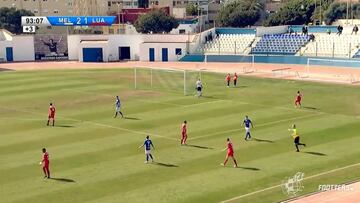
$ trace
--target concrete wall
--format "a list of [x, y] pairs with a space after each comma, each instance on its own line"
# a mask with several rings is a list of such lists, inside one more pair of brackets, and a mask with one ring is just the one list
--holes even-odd
[[[180, 24], [177, 28], [172, 30], [170, 33], [171, 34], [180, 34], [180, 30], [185, 30], [185, 34], [191, 33], [195, 33], [198, 26], [198, 23], [194, 24]], [[183, 32], [182, 34], [184, 34]]]
[[172, 14], [175, 18], [180, 19], [182, 19], [186, 17], [186, 8], [173, 8], [172, 10]]
[[108, 59], [113, 60], [119, 60], [119, 53], [118, 48], [124, 46], [130, 47], [130, 54], [131, 60], [139, 60], [139, 44], [143, 43], [142, 35], [69, 35], [68, 40], [69, 60], [82, 60], [82, 56], [79, 55], [79, 48], [81, 48], [80, 41], [83, 40], [108, 40], [108, 52], [107, 57], [109, 58], [103, 61], [108, 61]]
[[0, 41], [0, 58], [3, 58], [5, 62], [6, 60], [6, 47], [12, 47], [13, 49], [13, 60], [16, 61], [31, 61], [35, 60], [34, 41], [34, 39], [32, 35], [20, 35], [18, 36], [13, 36], [11, 40], [8, 40]]
[[181, 56], [183, 56], [185, 54], [186, 50], [186, 43], [142, 43], [140, 46], [140, 61], [149, 61], [149, 48], [154, 48], [155, 50], [155, 61], [162, 61], [162, 48], [168, 48], [168, 61], [177, 61], [180, 57], [175, 54], [175, 49], [177, 48], [181, 48], [182, 50]]
[[13, 52], [13, 57], [14, 61], [31, 61], [35, 60], [34, 40], [33, 36], [31, 35], [21, 35], [19, 36], [13, 36], [12, 42]]
[[[144, 35], [137, 34], [133, 35], [68, 35], [68, 50], [70, 60], [82, 60], [82, 49], [84, 46], [80, 43], [82, 39], [87, 41], [92, 40], [108, 40], [108, 46], [107, 59], [103, 61], [114, 61], [119, 59], [119, 47], [130, 47], [130, 54], [131, 60], [140, 60], [145, 61], [148, 57], [149, 47], [151, 44], [152, 48], [159, 49], [161, 54], [161, 48], [166, 48], [168, 45], [169, 53], [169, 60], [176, 60], [175, 52], [171, 49], [179, 48], [183, 48], [183, 54], [187, 53], [186, 52], [187, 41], [192, 41], [195, 36], [193, 35], [173, 35], [169, 34], [161, 35]], [[162, 55], [160, 54], [156, 54], [155, 56]], [[95, 45], [91, 45], [92, 47], [96, 47]], [[105, 56], [105, 53], [102, 54]], [[101, 47], [100, 45], [97, 47]], [[159, 59], [161, 60], [161, 56]]]
[[266, 34], [279, 34], [286, 33], [288, 29], [288, 26], [276, 26], [272, 27], [260, 27], [256, 28], [256, 36], [262, 36]]
[[12, 47], [12, 45], [11, 41], [0, 41], [0, 61], [6, 61], [6, 47]]

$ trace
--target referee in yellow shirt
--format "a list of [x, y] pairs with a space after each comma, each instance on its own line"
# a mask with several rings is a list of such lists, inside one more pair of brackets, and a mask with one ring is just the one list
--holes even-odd
[[300, 143], [300, 137], [298, 133], [297, 132], [296, 125], [294, 124], [292, 128], [293, 129], [288, 129], [289, 131], [293, 131], [292, 136], [294, 139], [294, 143], [297, 150], [298, 153], [299, 151], [298, 145], [302, 145], [306, 147], [306, 144], [302, 143]]

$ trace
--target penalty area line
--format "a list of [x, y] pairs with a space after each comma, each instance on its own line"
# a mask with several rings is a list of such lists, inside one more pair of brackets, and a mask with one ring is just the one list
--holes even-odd
[[[75, 119], [70, 117], [58, 116], [58, 118], [61, 118], [65, 120], [71, 120], [73, 121], [87, 123], [103, 127], [105, 127], [120, 130], [129, 132], [142, 135], [147, 135], [162, 138], [175, 141], [178, 141], [178, 139], [170, 137], [163, 136], [156, 134], [149, 133], [125, 128], [118, 127], [106, 124], [99, 123], [91, 121], [85, 120]], [[21, 112], [26, 113], [30, 113], [36, 115], [42, 115], [44, 114], [32, 111], [16, 109], [11, 108], [7, 107], [0, 107], [1, 108], [9, 110]], [[47, 119], [42, 119], [45, 120]]]
[[[120, 130], [129, 132], [138, 134], [142, 135], [146, 135], [162, 138], [170, 140], [178, 141], [178, 139], [169, 137], [163, 136], [156, 134], [149, 133], [135, 130], [133, 130], [125, 128], [118, 127], [110, 125], [99, 123], [91, 121], [87, 121], [86, 120], [82, 121], [85, 122], [95, 125], [103, 127], [111, 128]], [[80, 119], [79, 121], [81, 121]]]
[[[222, 201], [219, 203], [225, 203], [241, 199], [242, 198], [256, 194], [267, 191], [272, 189], [277, 188], [282, 186], [282, 184], [278, 184], [280, 185], [277, 185], [266, 188], [249, 193], [243, 195], [237, 196], [227, 200]], [[346, 166], [339, 168], [334, 169], [320, 173], [307, 177], [306, 177], [302, 180], [306, 180], [318, 177], [324, 175], [339, 171], [349, 168], [354, 167], [360, 165], [360, 163], [355, 163], [357, 164], [354, 164]]]

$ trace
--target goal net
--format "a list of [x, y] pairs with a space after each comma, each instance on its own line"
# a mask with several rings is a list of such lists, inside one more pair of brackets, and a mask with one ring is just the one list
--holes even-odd
[[195, 84], [198, 79], [202, 77], [201, 70], [186, 70], [166, 68], [142, 67], [134, 67], [134, 83], [135, 89], [148, 90], [155, 90], [182, 93], [186, 96], [195, 94]]
[[342, 72], [343, 73], [339, 73], [333, 72], [335, 73], [331, 74], [332, 76], [339, 80], [351, 82], [349, 83], [358, 83], [360, 78], [360, 72], [354, 69], [360, 68], [360, 60], [355, 60], [335, 59], [326, 59], [312, 58], [308, 58], [307, 62], [306, 71], [308, 75], [313, 74], [311, 70], [313, 66], [329, 68], [333, 67], [348, 68], [347, 70]]
[[239, 70], [239, 72], [241, 72], [245, 74], [256, 72], [258, 70], [256, 70], [254, 65], [255, 61], [255, 55], [219, 55], [205, 54], [204, 57], [204, 61], [205, 63], [210, 62], [230, 62], [238, 64], [236, 66]]

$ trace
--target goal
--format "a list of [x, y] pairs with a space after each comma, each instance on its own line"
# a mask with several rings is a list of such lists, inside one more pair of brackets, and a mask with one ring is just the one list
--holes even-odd
[[357, 69], [360, 68], [360, 60], [353, 60], [337, 59], [333, 59], [313, 58], [308, 58], [306, 67], [306, 71], [308, 75], [310, 75], [312, 66], [324, 67], [328, 68], [335, 67], [346, 68], [350, 68], [347, 70], [343, 72], [345, 73], [333, 73], [332, 75], [336, 77], [340, 80], [345, 80], [351, 83], [358, 83], [360, 78], [360, 74], [359, 71], [353, 69]]
[[255, 68], [254, 63], [255, 65], [255, 55], [219, 55], [209, 54], [205, 54], [204, 57], [204, 63], [211, 62], [230, 62], [237, 63], [236, 67], [243, 73], [246, 74], [252, 73], [257, 71]]
[[156, 90], [174, 92], [178, 93], [182, 93], [186, 96], [195, 94], [195, 84], [198, 79], [202, 79], [202, 69], [196, 70], [187, 70], [167, 68], [142, 67], [134, 67], [134, 85], [135, 89], [148, 90]]

